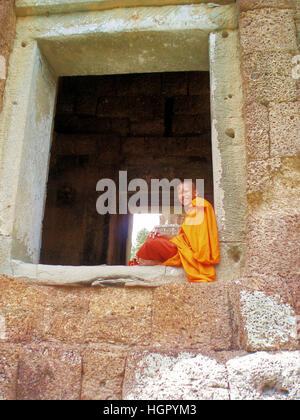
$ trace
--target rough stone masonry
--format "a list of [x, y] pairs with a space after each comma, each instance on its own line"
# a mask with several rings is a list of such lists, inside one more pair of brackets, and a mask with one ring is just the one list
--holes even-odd
[[[244, 120], [246, 125], [247, 179], [247, 197], [248, 207], [246, 276], [228, 281], [219, 278], [214, 284], [195, 285], [187, 283], [181, 272], [178, 280], [151, 287], [91, 287], [90, 283], [67, 286], [54, 286], [47, 269], [38, 265], [34, 267], [38, 278], [45, 280], [43, 285], [30, 283], [30, 275], [23, 280], [3, 275], [0, 279], [0, 399], [154, 399], [300, 399], [300, 354], [297, 333], [296, 314], [300, 315], [299, 271], [299, 188], [299, 80], [293, 77], [293, 57], [300, 54], [297, 39], [297, 0], [240, 0], [236, 2], [239, 24], [240, 54], [243, 77]], [[62, 9], [40, 0], [17, 0], [15, 9], [12, 1], [1, 1], [0, 6], [0, 55], [4, 57], [7, 78], [14, 69], [9, 67], [9, 54], [13, 45], [15, 19], [25, 15], [45, 13], [60, 13]], [[5, 103], [5, 79], [0, 79], [0, 104]], [[146, 5], [163, 5], [163, 1], [149, 0]], [[0, 127], [1, 150], [5, 141]]]

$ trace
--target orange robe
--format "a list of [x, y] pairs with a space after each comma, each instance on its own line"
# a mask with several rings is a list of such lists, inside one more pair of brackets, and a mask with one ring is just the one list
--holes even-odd
[[[183, 266], [189, 282], [210, 282], [215, 281], [216, 275], [215, 269], [213, 265], [220, 263], [220, 255], [217, 225], [214, 210], [211, 204], [203, 198], [195, 198], [185, 217], [184, 221], [177, 236], [169, 240], [161, 236], [153, 238], [149, 236], [144, 244], [137, 253], [137, 256], [146, 260], [162, 261], [156, 265], [175, 266]], [[135, 259], [128, 264], [131, 265], [137, 265]]]
[[137, 257], [142, 259], [156, 261], [163, 262], [169, 259], [174, 256], [177, 252], [177, 248], [175, 244], [171, 242], [168, 238], [161, 235], [153, 238], [149, 234], [144, 244], [140, 248], [136, 254]]
[[203, 198], [196, 197], [193, 201], [192, 205], [186, 215], [183, 223], [180, 229], [179, 234], [170, 240], [173, 243], [177, 246], [177, 253], [172, 257], [159, 264], [167, 266], [183, 266], [189, 282], [211, 282], [216, 280], [216, 274], [214, 264], [220, 263], [220, 252], [217, 225], [214, 210], [211, 204]]

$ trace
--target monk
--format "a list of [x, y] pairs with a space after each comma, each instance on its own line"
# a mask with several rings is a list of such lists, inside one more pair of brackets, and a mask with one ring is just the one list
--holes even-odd
[[217, 225], [214, 210], [211, 204], [203, 198], [197, 197], [197, 193], [194, 182], [189, 181], [185, 181], [177, 186], [177, 192], [179, 200], [187, 210], [186, 214], [178, 235], [171, 237], [165, 235], [161, 235], [154, 231], [150, 233], [146, 241], [138, 251], [134, 260], [128, 263], [132, 265], [150, 266], [154, 265], [177, 266], [183, 266], [189, 282], [213, 282], [216, 278], [216, 274], [214, 264], [220, 263], [220, 255]]

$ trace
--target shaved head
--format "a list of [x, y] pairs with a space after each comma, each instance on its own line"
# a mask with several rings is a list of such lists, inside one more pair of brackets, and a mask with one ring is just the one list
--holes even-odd
[[189, 206], [192, 202], [192, 200], [196, 197], [197, 193], [196, 187], [194, 182], [191, 180], [184, 180], [184, 181], [180, 183], [177, 187], [177, 192], [179, 201], [185, 206]]

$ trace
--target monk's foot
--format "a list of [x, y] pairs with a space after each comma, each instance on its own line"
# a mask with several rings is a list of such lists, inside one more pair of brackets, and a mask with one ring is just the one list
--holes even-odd
[[157, 264], [159, 262], [157, 261], [149, 260], [145, 260], [141, 258], [137, 258], [138, 265], [145, 266], [153, 266]]

